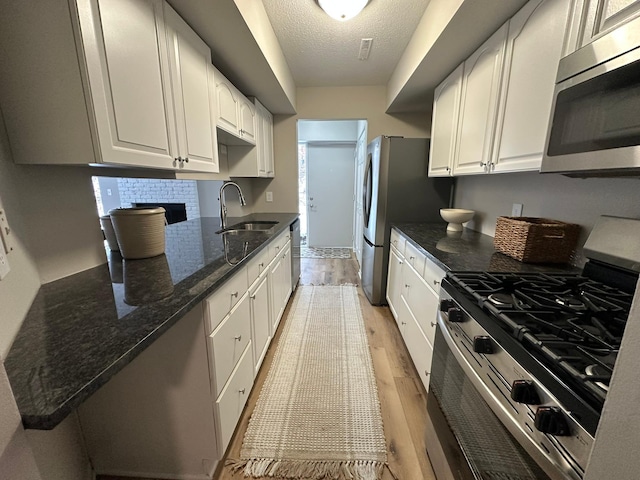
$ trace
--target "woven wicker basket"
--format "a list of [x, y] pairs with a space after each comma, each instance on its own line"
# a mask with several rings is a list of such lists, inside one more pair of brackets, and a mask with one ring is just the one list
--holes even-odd
[[531, 263], [568, 263], [576, 246], [581, 226], [543, 218], [521, 217], [498, 217], [496, 227], [494, 242], [495, 249], [522, 262]]

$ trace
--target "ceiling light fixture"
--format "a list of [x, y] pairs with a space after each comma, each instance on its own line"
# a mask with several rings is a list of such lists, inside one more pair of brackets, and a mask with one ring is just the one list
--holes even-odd
[[320, 7], [331, 17], [340, 21], [346, 21], [358, 15], [364, 8], [367, 4], [369, 0], [317, 0]]

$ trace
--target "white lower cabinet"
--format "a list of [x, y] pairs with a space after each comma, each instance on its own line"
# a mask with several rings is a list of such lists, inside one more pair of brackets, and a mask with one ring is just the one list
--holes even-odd
[[251, 309], [252, 335], [253, 340], [255, 372], [257, 374], [268, 349], [271, 339], [271, 314], [268, 271], [264, 271], [250, 289], [249, 294]]
[[220, 447], [219, 452], [219, 458], [221, 458], [226, 450], [244, 408], [253, 384], [254, 377], [253, 358], [251, 345], [248, 345], [244, 352], [224, 389], [216, 401], [215, 417], [219, 437], [218, 438]]
[[[428, 390], [434, 339], [439, 305], [438, 293], [440, 282], [446, 273], [396, 230], [392, 230], [392, 247], [390, 251], [387, 293], [387, 298], [392, 313], [397, 322], [404, 341], [425, 389]], [[403, 245], [405, 250], [403, 255], [394, 245]]]
[[247, 266], [241, 268], [211, 295], [195, 307], [98, 391], [79, 407], [79, 416], [90, 459], [97, 474], [151, 478], [212, 478], [218, 462], [223, 457], [236, 428], [273, 335], [291, 294], [291, 250], [288, 229], [266, 245]]
[[220, 394], [232, 371], [251, 340], [250, 297], [246, 292], [239, 302], [211, 334], [208, 341], [211, 360], [211, 366], [212, 382], [215, 394]]

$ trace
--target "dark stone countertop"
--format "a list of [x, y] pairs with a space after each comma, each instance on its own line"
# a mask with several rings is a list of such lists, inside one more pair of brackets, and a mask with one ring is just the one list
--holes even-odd
[[446, 271], [482, 271], [505, 272], [550, 272], [557, 271], [577, 273], [581, 270], [570, 265], [554, 264], [531, 264], [523, 263], [496, 251], [493, 246], [493, 237], [467, 229], [462, 232], [446, 232], [447, 223], [399, 223], [392, 226], [402, 233], [429, 258]]
[[166, 229], [166, 253], [154, 258], [138, 260], [123, 260], [118, 253], [110, 253], [108, 263], [44, 285], [40, 289], [9, 352], [5, 365], [24, 426], [35, 429], [52, 429], [85, 400], [195, 306], [213, 292], [267, 244], [269, 240], [288, 228], [299, 215], [292, 214], [253, 214], [241, 219], [229, 219], [229, 224], [250, 220], [271, 220], [279, 222], [271, 233], [245, 233], [224, 236], [216, 233], [220, 228], [219, 218], [201, 218], [169, 225]]

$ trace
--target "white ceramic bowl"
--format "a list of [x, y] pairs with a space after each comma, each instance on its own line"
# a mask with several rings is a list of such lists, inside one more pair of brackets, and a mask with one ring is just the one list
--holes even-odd
[[462, 224], [467, 222], [471, 220], [476, 211], [464, 209], [440, 209], [440, 214], [443, 219], [448, 222], [447, 231], [462, 231], [463, 229]]

